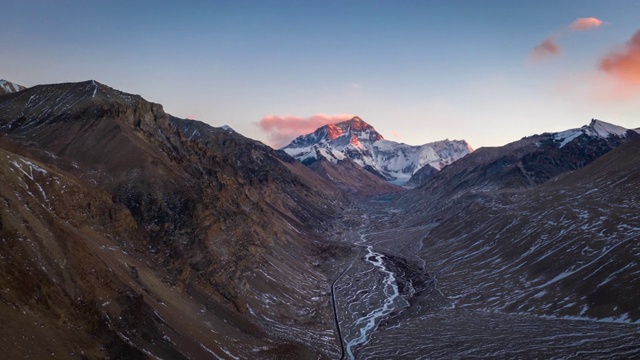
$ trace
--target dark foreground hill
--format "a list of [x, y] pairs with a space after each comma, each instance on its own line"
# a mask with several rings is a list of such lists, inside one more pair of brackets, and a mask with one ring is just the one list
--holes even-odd
[[315, 240], [344, 206], [339, 190], [288, 156], [231, 131], [169, 116], [159, 105], [92, 81], [35, 87], [0, 97], [0, 241], [0, 289], [0, 347], [7, 358], [32, 356], [135, 358], [148, 356], [166, 358], [253, 357], [334, 357], [339, 350], [327, 291], [329, 279], [317, 268], [325, 250]]

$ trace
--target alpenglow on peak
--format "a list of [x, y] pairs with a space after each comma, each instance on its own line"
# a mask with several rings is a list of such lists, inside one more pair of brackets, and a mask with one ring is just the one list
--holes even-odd
[[465, 140], [444, 140], [417, 146], [409, 145], [385, 139], [375, 128], [357, 116], [349, 120], [323, 126], [310, 134], [300, 136], [282, 149], [287, 153], [305, 164], [309, 164], [322, 159], [336, 163], [348, 158], [369, 171], [393, 183], [401, 185], [407, 182], [413, 173], [425, 166], [430, 166], [439, 171], [443, 167], [473, 151]]

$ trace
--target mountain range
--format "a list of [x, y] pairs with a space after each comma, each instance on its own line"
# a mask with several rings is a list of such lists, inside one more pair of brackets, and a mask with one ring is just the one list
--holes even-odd
[[441, 173], [435, 174], [420, 186], [429, 192], [439, 192], [448, 196], [461, 191], [484, 191], [515, 188], [525, 188], [539, 185], [558, 175], [581, 168], [619, 145], [632, 141], [640, 137], [638, 131], [624, 128], [598, 120], [593, 119], [588, 125], [560, 132], [529, 136], [504, 146], [482, 148], [444, 169]]
[[309, 134], [300, 136], [281, 149], [305, 164], [310, 164], [319, 159], [325, 159], [335, 164], [348, 158], [368, 171], [386, 180], [398, 185], [404, 185], [416, 171], [426, 166], [437, 171], [473, 151], [471, 147], [463, 140], [446, 140], [415, 146], [399, 143], [385, 139], [370, 125], [358, 117], [354, 117], [350, 120], [334, 124], [326, 125]]
[[6, 88], [0, 99], [0, 352], [7, 358], [211, 359], [450, 358], [476, 357], [519, 358], [634, 358], [640, 356], [638, 325], [640, 321], [640, 215], [639, 132], [597, 120], [577, 129], [529, 136], [500, 147], [471, 149], [466, 142], [446, 140], [417, 147], [388, 141], [360, 118], [324, 126], [278, 151], [229, 129], [171, 116], [159, 105], [92, 80], [83, 82]]

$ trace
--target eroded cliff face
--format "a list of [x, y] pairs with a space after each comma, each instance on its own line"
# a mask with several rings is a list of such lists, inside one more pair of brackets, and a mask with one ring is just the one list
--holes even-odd
[[[164, 357], [245, 356], [333, 356], [339, 352], [327, 290], [327, 279], [317, 266], [325, 248], [316, 243], [318, 233], [327, 229], [344, 206], [340, 191], [286, 155], [229, 130], [214, 128], [202, 123], [174, 118], [164, 112], [161, 106], [92, 81], [81, 83], [39, 86], [0, 98], [0, 127], [4, 181], [1, 225], [7, 289], [2, 297], [6, 315], [17, 320], [19, 310], [25, 313], [24, 334], [31, 332], [39, 318], [45, 330], [34, 332], [33, 342], [43, 341], [65, 354], [110, 357], [148, 355]], [[63, 333], [72, 328], [77, 329], [78, 342], [63, 346], [61, 339], [47, 338], [44, 333]], [[8, 347], [19, 325], [4, 332], [3, 341]]]

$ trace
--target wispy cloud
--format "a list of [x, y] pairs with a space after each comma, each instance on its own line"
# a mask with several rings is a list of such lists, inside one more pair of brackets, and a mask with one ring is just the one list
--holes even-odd
[[605, 23], [603, 21], [594, 17], [588, 17], [584, 18], [579, 18], [574, 21], [563, 29], [553, 33], [533, 48], [529, 57], [535, 61], [539, 60], [557, 55], [561, 53], [561, 48], [557, 40], [563, 36], [568, 32], [584, 31], [597, 28]]
[[581, 18], [577, 19], [570, 25], [570, 29], [574, 31], [583, 31], [593, 29], [598, 27], [602, 25], [603, 21], [594, 17], [588, 17], [584, 18]]
[[547, 57], [558, 55], [560, 52], [560, 48], [552, 36], [544, 40], [539, 44], [532, 49], [531, 57], [535, 60], [540, 60]]
[[269, 140], [274, 148], [280, 148], [287, 145], [291, 141], [300, 135], [311, 133], [321, 126], [351, 119], [355, 116], [351, 114], [338, 114], [334, 115], [320, 114], [316, 114], [306, 118], [289, 115], [280, 116], [278, 115], [269, 115], [264, 117], [256, 124], [266, 133]]
[[616, 80], [621, 84], [633, 87], [640, 87], [640, 30], [637, 30], [628, 42], [621, 48], [606, 55], [599, 63], [599, 69]]

